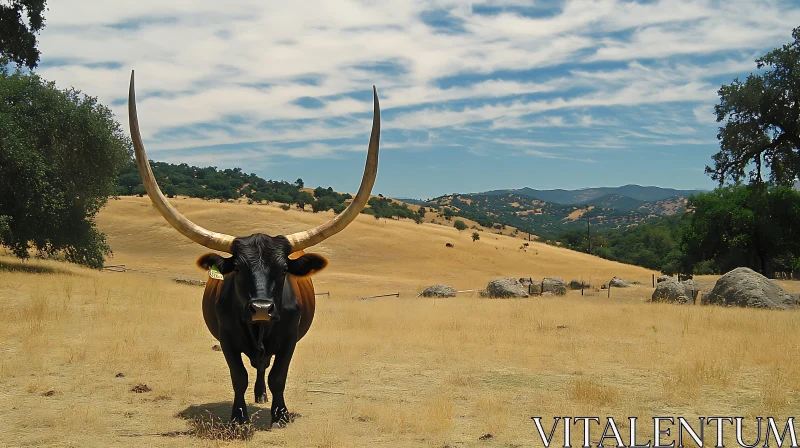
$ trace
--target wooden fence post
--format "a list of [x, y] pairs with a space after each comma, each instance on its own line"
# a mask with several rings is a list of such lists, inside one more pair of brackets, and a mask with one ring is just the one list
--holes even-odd
[[377, 298], [386, 297], [395, 296], [399, 298], [400, 294], [399, 292], [397, 293], [387, 294], [379, 295], [364, 297], [360, 297], [359, 300], [365, 300]]

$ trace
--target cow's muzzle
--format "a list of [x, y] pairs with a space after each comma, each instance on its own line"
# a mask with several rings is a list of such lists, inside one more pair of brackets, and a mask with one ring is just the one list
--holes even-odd
[[264, 322], [269, 321], [275, 321], [279, 320], [275, 303], [271, 301], [255, 300], [249, 302], [249, 308], [251, 315], [251, 320]]

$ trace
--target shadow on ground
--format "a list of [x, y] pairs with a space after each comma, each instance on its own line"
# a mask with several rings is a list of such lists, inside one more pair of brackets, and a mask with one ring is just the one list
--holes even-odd
[[[232, 402], [217, 402], [190, 406], [175, 416], [192, 422], [198, 419], [212, 419], [225, 425], [229, 425]], [[269, 408], [260, 408], [248, 403], [248, 409], [250, 416], [250, 423], [255, 430], [271, 430], [271, 421]]]

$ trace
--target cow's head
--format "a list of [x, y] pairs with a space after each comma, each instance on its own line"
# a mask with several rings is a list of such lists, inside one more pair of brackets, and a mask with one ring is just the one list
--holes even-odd
[[294, 298], [284, 293], [287, 273], [299, 276], [309, 275], [324, 268], [328, 260], [316, 254], [303, 254], [296, 258], [290, 254], [301, 254], [303, 250], [314, 245], [339, 232], [355, 219], [367, 203], [377, 174], [380, 128], [380, 109], [376, 90], [373, 85], [374, 107], [373, 124], [369, 144], [366, 165], [360, 188], [347, 208], [330, 220], [312, 229], [283, 236], [273, 237], [259, 233], [246, 237], [235, 237], [227, 234], [210, 231], [190, 221], [169, 204], [159, 188], [153, 175], [140, 134], [135, 101], [134, 76], [132, 71], [129, 92], [129, 122], [137, 165], [148, 195], [159, 212], [175, 229], [195, 242], [213, 250], [227, 253], [232, 256], [226, 258], [216, 254], [206, 254], [198, 259], [197, 264], [206, 270], [214, 266], [223, 274], [233, 275], [237, 298], [254, 321], [266, 321], [280, 316], [280, 310], [298, 306]]
[[248, 237], [237, 238], [233, 241], [231, 256], [226, 258], [214, 253], [206, 254], [198, 258], [197, 265], [203, 269], [210, 269], [214, 267], [222, 274], [232, 279], [235, 292], [232, 298], [235, 302], [234, 306], [241, 308], [241, 315], [254, 322], [278, 321], [282, 313], [298, 310], [298, 303], [292, 291], [283, 291], [289, 286], [286, 282], [286, 275], [290, 274], [301, 277], [311, 275], [324, 269], [328, 262], [323, 256], [312, 253], [295, 253], [290, 257], [291, 248], [286, 237], [272, 237], [262, 234], [254, 234]]

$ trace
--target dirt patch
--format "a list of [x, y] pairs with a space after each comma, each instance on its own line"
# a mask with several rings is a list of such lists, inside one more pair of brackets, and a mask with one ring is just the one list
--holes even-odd
[[142, 383], [135, 386], [131, 389], [132, 392], [139, 393], [143, 393], [153, 391], [150, 387], [143, 383]]

